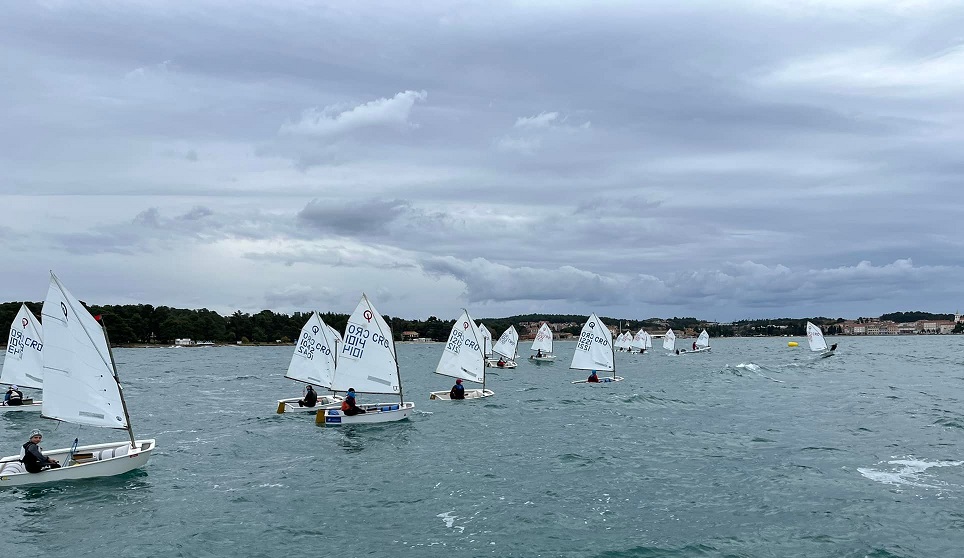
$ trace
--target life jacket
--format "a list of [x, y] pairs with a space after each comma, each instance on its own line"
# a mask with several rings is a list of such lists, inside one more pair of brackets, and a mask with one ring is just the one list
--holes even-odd
[[8, 397], [7, 401], [8, 405], [18, 405], [22, 404], [22, 400], [23, 396], [21, 392], [16, 390], [12, 390], [8, 392]]
[[587, 382], [589, 382], [594, 383], [599, 382], [598, 376], [591, 375], [587, 380]]
[[317, 393], [313, 390], [309, 390], [306, 394], [303, 401], [308, 406], [314, 406], [317, 402]]
[[450, 397], [454, 399], [463, 399], [466, 397], [464, 396], [465, 388], [460, 384], [456, 384], [450, 392]]

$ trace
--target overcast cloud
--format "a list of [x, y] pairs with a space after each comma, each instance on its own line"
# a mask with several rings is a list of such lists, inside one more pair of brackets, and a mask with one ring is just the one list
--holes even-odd
[[386, 315], [454, 318], [465, 305], [476, 318], [534, 312], [597, 314], [625, 318], [692, 316], [715, 320], [787, 316], [871, 316], [898, 310], [954, 311], [964, 309], [964, 243], [959, 222], [964, 214], [964, 3], [947, 1], [639, 2], [355, 2], [12, 2], [0, 9], [0, 100], [4, 115], [0, 141], [0, 235], [5, 257], [0, 270], [0, 301], [42, 300], [51, 268], [77, 296], [94, 303], [146, 303], [210, 309], [350, 312], [363, 290]]

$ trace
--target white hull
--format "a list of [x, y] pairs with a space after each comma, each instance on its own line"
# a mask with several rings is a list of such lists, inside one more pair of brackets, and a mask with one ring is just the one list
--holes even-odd
[[[465, 390], [465, 400], [474, 399], [478, 399], [494, 395], [493, 391], [489, 389], [483, 389], [480, 388], [476, 389], [469, 389]], [[450, 391], [438, 391], [434, 392], [430, 392], [430, 400], [447, 400], [451, 402]]]
[[555, 355], [545, 355], [541, 357], [530, 355], [529, 360], [536, 362], [548, 362], [550, 363], [555, 361], [556, 357]]
[[830, 357], [834, 355], [834, 352], [829, 350], [824, 352], [819, 355], [819, 358], [825, 358]]
[[[699, 347], [699, 348], [687, 351], [685, 352], [690, 353], [701, 353], [708, 352], [712, 349], [709, 347]], [[682, 350], [681, 353], [682, 355]]]
[[316, 414], [316, 424], [327, 426], [382, 423], [398, 421], [408, 418], [416, 406], [413, 402], [405, 402], [401, 404], [396, 403], [381, 403], [370, 405], [359, 405], [366, 413], [347, 417], [339, 408], [326, 408]]
[[70, 452], [70, 448], [63, 448], [50, 451], [44, 451], [44, 455], [58, 460], [62, 464], [61, 468], [45, 470], [38, 473], [27, 473], [20, 461], [19, 455], [10, 456], [0, 459], [0, 487], [29, 485], [43, 483], [120, 475], [146, 465], [155, 447], [155, 439], [136, 440], [137, 450], [130, 450], [130, 442], [126, 441], [76, 447], [74, 454], [80, 461], [63, 467], [65, 461]]
[[298, 397], [279, 400], [277, 401], [277, 414], [288, 413], [292, 413], [309, 412], [313, 413], [325, 406], [336, 404], [340, 404], [344, 397], [335, 395], [319, 395], [315, 406], [311, 407], [301, 407], [297, 402], [303, 399]]
[[498, 363], [498, 359], [489, 359], [485, 362], [487, 367], [498, 368], [517, 368], [517, 363], [513, 361], [506, 361], [501, 367]]
[[42, 406], [42, 401], [33, 401], [32, 403], [20, 405], [0, 405], [0, 413], [11, 411], [40, 411]]
[[590, 383], [609, 383], [623, 381], [623, 377], [616, 376], [615, 379], [611, 377], [599, 378], [599, 382], [589, 382], [586, 380], [580, 380], [572, 381], [571, 384]]

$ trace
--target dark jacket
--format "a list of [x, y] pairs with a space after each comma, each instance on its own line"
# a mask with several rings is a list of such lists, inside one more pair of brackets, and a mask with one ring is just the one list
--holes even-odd
[[465, 388], [461, 384], [457, 384], [453, 386], [450, 392], [450, 399], [465, 399]]
[[29, 441], [23, 445], [23, 447], [25, 454], [21, 461], [22, 461], [27, 471], [31, 473], [40, 473], [44, 466], [51, 464], [50, 459], [42, 454], [39, 446], [35, 443]]
[[313, 389], [309, 387], [303, 401], [305, 406], [312, 407], [316, 405], [317, 401], [317, 393]]

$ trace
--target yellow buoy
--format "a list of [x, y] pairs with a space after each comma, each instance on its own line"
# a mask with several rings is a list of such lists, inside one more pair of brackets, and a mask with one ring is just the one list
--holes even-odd
[[798, 345], [798, 343], [794, 341], [790, 341], [789, 343], [788, 341], [788, 347], [797, 347]]

